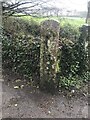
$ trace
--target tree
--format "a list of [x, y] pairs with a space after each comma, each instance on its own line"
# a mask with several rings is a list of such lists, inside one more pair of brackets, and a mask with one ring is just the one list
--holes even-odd
[[17, 15], [21, 14], [19, 15], [23, 14], [21, 15], [30, 15], [34, 14], [39, 11], [42, 6], [43, 5], [48, 2], [46, 1], [48, 0], [36, 0], [38, 1], [34, 0], [24, 0], [26, 1], [22, 0], [15, 0], [13, 3], [13, 0], [8, 0], [10, 1], [3, 1], [2, 4], [2, 11], [4, 16], [11, 16], [16, 14]]

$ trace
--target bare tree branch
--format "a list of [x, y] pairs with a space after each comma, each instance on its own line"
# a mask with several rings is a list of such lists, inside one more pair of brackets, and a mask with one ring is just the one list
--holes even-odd
[[17, 1], [16, 3], [9, 2], [11, 1], [7, 2], [6, 1], [4, 2], [3, 3], [2, 9], [3, 7], [2, 11], [3, 9], [3, 15], [6, 16], [12, 16], [10, 15], [21, 13], [31, 15], [33, 13], [37, 13], [35, 12], [37, 11], [33, 12], [32, 11], [31, 7], [32, 9], [33, 7], [33, 11], [35, 10], [35, 6], [36, 8], [37, 6], [39, 11], [41, 5], [48, 2], [46, 1], [48, 0], [44, 1], [46, 0], [39, 0], [35, 1], [37, 0], [33, 1], [35, 0], [30, 0], [25, 2], [24, 0], [19, 1], [21, 0]]

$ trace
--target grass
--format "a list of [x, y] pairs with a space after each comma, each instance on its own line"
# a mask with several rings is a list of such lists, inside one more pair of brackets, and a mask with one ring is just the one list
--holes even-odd
[[68, 18], [54, 17], [34, 17], [28, 16], [25, 16], [21, 17], [21, 18], [29, 22], [33, 21], [37, 23], [38, 24], [39, 24], [43, 21], [46, 20], [51, 19], [55, 20], [59, 22], [61, 26], [63, 26], [67, 24], [70, 24], [72, 26], [79, 27], [83, 25], [84, 23], [85, 25], [85, 19], [83, 18]]
[[61, 26], [67, 25], [65, 24], [70, 24], [72, 26], [81, 27], [84, 23], [85, 25], [85, 20], [82, 18], [75, 19], [69, 18], [62, 18], [61, 20], [60, 18]]

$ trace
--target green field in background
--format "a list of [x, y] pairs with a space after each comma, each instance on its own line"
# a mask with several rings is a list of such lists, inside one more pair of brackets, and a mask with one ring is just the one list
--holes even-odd
[[33, 21], [37, 23], [38, 24], [39, 24], [43, 21], [45, 20], [52, 19], [58, 21], [60, 24], [62, 26], [66, 24], [69, 24], [73, 26], [78, 27], [83, 26], [81, 25], [85, 24], [85, 18], [81, 18], [71, 17], [34, 17], [28, 16], [25, 16], [21, 17], [21, 18], [28, 21], [29, 22]]

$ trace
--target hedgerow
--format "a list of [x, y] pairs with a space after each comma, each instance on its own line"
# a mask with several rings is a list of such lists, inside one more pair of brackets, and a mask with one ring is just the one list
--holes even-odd
[[[40, 27], [37, 23], [33, 22], [32, 23], [32, 24], [20, 19], [13, 19], [13, 18], [4, 21], [4, 29], [2, 45], [2, 52], [3, 64], [3, 68], [9, 67], [7, 68], [19, 74], [24, 77], [31, 82], [34, 81], [34, 83], [39, 84], [40, 82], [40, 78], [39, 80], [40, 74]], [[59, 64], [60, 70], [58, 75], [57, 78], [59, 85], [59, 86], [64, 87], [69, 89], [71, 85], [72, 86], [77, 86], [75, 85], [81, 82], [77, 81], [77, 77], [79, 80], [79, 76], [84, 78], [86, 75], [86, 79], [87, 77], [86, 72], [87, 74], [87, 54], [85, 50], [84, 45], [85, 45], [81, 36], [78, 35], [80, 35], [79, 31], [73, 28], [69, 25], [62, 27], [60, 33], [60, 40], [62, 47], [61, 51], [62, 51], [60, 58], [60, 62]], [[11, 24], [11, 27], [8, 26]], [[50, 88], [49, 85], [48, 88]]]

